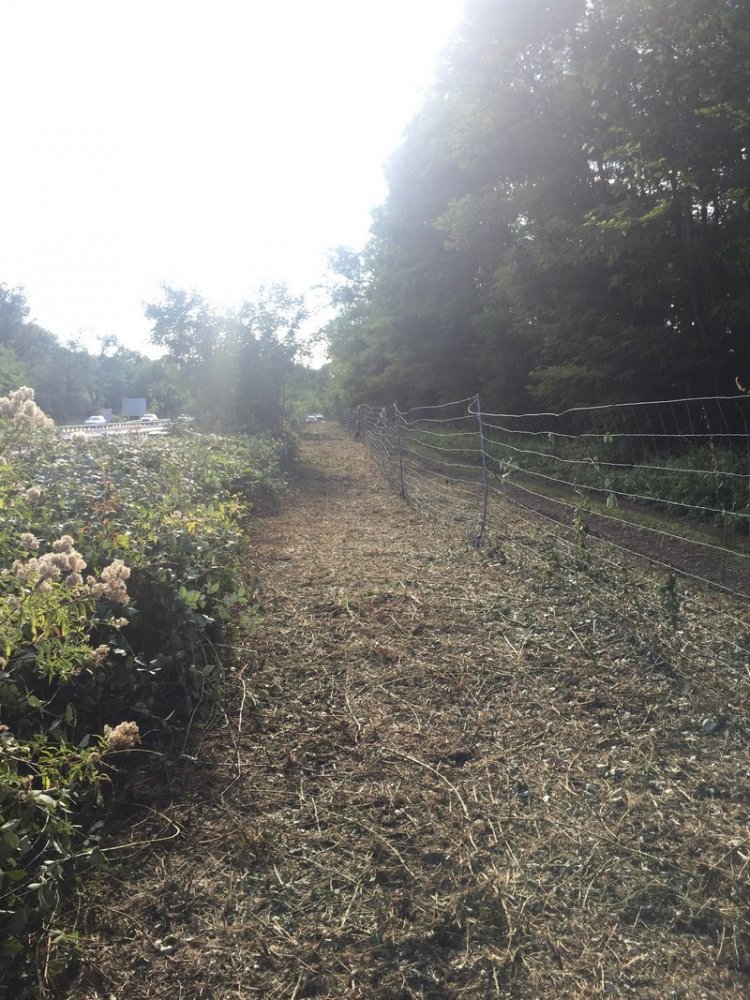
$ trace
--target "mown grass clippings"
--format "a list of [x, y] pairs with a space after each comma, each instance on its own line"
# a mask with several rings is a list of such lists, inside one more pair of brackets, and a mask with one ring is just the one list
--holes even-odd
[[254, 545], [264, 579], [261, 628], [237, 684], [238, 712], [204, 740], [202, 757], [173, 768], [170, 785], [145, 813], [130, 862], [100, 877], [69, 926], [80, 934], [80, 969], [67, 995], [87, 1000], [102, 997], [430, 998], [541, 997], [737, 998], [750, 992], [748, 785], [750, 714], [741, 660], [747, 611], [723, 598], [719, 611], [737, 624], [732, 636], [701, 616], [703, 596], [679, 613], [677, 630], [657, 604], [648, 578], [599, 572], [593, 559], [518, 518], [480, 552], [471, 551], [451, 529], [402, 505], [378, 483], [362, 450], [328, 424], [306, 438], [298, 495], [280, 516], [264, 520]]

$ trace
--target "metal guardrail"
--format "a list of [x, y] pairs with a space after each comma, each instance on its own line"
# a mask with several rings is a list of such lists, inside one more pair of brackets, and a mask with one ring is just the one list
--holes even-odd
[[162, 435], [169, 430], [172, 422], [169, 418], [156, 421], [144, 422], [133, 420], [125, 422], [110, 422], [100, 425], [94, 425], [78, 424], [59, 426], [58, 429], [62, 437], [68, 438], [75, 433], [84, 433], [88, 436], [97, 437], [102, 436], [132, 434], [150, 435], [155, 434]]

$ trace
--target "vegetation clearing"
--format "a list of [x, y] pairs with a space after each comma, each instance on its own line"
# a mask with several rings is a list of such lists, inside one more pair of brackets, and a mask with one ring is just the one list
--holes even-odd
[[669, 661], [652, 656], [636, 630], [629, 634], [617, 614], [630, 595], [611, 593], [611, 619], [580, 585], [574, 565], [554, 565], [541, 550], [493, 544], [476, 553], [385, 491], [362, 449], [329, 424], [307, 433], [297, 495], [283, 511], [260, 524], [254, 548], [264, 582], [261, 631], [238, 650], [237, 701], [223, 728], [216, 730], [156, 788], [151, 775], [134, 776], [130, 798], [141, 805], [141, 819], [115, 847], [123, 864], [97, 878], [68, 925], [80, 935], [78, 976], [58, 990], [76, 998], [122, 997], [435, 998], [606, 996], [725, 998], [745, 996], [750, 988], [747, 810], [748, 712], [746, 678], [679, 654]]

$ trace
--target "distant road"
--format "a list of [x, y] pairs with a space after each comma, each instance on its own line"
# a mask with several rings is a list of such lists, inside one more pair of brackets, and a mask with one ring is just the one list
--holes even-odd
[[173, 421], [166, 419], [153, 422], [141, 423], [135, 420], [108, 423], [100, 426], [95, 426], [83, 424], [59, 425], [58, 430], [65, 439], [77, 432], [82, 432], [91, 436], [134, 434], [156, 435], [161, 436], [168, 432]]

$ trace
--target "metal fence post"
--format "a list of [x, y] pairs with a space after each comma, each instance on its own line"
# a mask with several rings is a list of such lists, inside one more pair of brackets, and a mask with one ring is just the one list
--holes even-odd
[[390, 457], [388, 440], [387, 413], [387, 409], [384, 405], [380, 412], [381, 434], [381, 467], [384, 475], [390, 480]]
[[476, 412], [478, 426], [480, 445], [482, 476], [483, 500], [481, 525], [475, 540], [475, 546], [480, 549], [487, 524], [488, 506], [488, 474], [486, 448], [480, 401], [478, 393], [475, 398]]
[[395, 416], [396, 430], [396, 443], [399, 469], [400, 485], [400, 494], [402, 499], [406, 498], [405, 484], [404, 479], [404, 472], [401, 447], [400, 424], [400, 414], [396, 401], [393, 406]]

